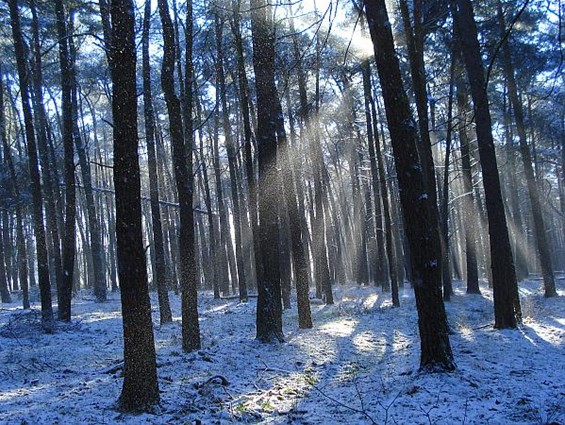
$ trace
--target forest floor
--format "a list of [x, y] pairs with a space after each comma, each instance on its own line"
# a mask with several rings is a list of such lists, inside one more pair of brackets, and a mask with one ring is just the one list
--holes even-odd
[[296, 308], [284, 312], [285, 344], [265, 345], [254, 340], [256, 298], [245, 304], [232, 300], [213, 300], [210, 293], [201, 293], [199, 303], [202, 350], [184, 354], [181, 347], [180, 300], [171, 292], [175, 323], [158, 327], [158, 311], [154, 308], [154, 317], [161, 405], [153, 414], [125, 415], [114, 410], [121, 389], [122, 331], [119, 294], [111, 294], [108, 303], [96, 304], [88, 293], [76, 298], [73, 305], [73, 322], [67, 325], [59, 324], [55, 335], [45, 335], [40, 330], [38, 305], [23, 313], [18, 303], [0, 305], [0, 424], [217, 424], [240, 423], [295, 424], [565, 424], [565, 280], [558, 279], [559, 298], [545, 299], [542, 293], [542, 281], [536, 279], [519, 284], [525, 322], [516, 330], [493, 330], [492, 290], [483, 285], [481, 295], [465, 295], [461, 282], [455, 282], [455, 297], [446, 305], [452, 332], [451, 341], [458, 369], [453, 373], [423, 374], [418, 372], [419, 344], [414, 298], [409, 286], [401, 289], [401, 308], [392, 308], [389, 294], [372, 287], [337, 287], [335, 306], [313, 303], [314, 330], [298, 330]]

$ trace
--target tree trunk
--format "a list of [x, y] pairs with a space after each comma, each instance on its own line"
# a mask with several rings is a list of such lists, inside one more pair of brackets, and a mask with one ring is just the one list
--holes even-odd
[[[6, 209], [3, 212], [3, 222], [1, 227], [0, 236], [0, 289], [1, 299], [3, 303], [8, 303], [12, 302], [8, 282], [10, 260], [7, 248], [5, 251], [4, 246], [8, 246], [8, 215]], [[13, 177], [11, 174], [13, 166], [7, 140], [5, 123], [4, 106], [4, 95], [3, 78], [0, 71], [0, 140], [3, 146], [3, 151], [2, 166], [7, 165], [10, 172], [10, 176], [12, 181], [9, 192], [11, 196], [15, 195], [16, 189], [15, 172]]]
[[65, 175], [65, 222], [63, 246], [63, 274], [58, 293], [58, 319], [69, 323], [71, 319], [71, 303], [74, 273], [74, 267], [76, 244], [76, 229], [75, 225], [76, 215], [75, 169], [74, 165], [73, 134], [75, 128], [72, 100], [72, 90], [73, 72], [67, 40], [67, 29], [64, 5], [62, 0], [56, 0], [55, 4], [57, 21], [57, 27], [59, 39], [59, 56], [61, 72], [62, 104], [63, 136]]
[[222, 45], [223, 27], [223, 20], [219, 15], [219, 11], [215, 11], [216, 46], [217, 57], [216, 58], [216, 65], [217, 81], [219, 85], [220, 96], [222, 111], [222, 121], [228, 159], [228, 163], [233, 209], [236, 257], [239, 298], [241, 302], [247, 302], [247, 285], [245, 272], [243, 246], [242, 245], [242, 238], [241, 213], [239, 199], [239, 192], [237, 182], [236, 151], [230, 126], [224, 70], [223, 49]]
[[[30, 309], [29, 294], [29, 278], [27, 253], [23, 225], [23, 211], [20, 203], [18, 202], [15, 207], [16, 221], [16, 240], [18, 277], [19, 285], [22, 291], [23, 299], [23, 309]], [[19, 199], [20, 195], [16, 173], [12, 157], [5, 130], [4, 101], [3, 95], [4, 95], [3, 81], [0, 72], [0, 137], [2, 144], [4, 156], [4, 161], [7, 166], [11, 181], [10, 192], [14, 199]]]
[[[384, 146], [381, 147], [381, 142], [377, 126], [377, 111], [374, 98], [371, 94], [370, 101], [374, 145], [373, 149], [376, 159], [376, 166], [378, 173], [378, 182], [380, 186], [380, 194], [382, 202], [384, 222], [380, 224], [385, 228], [380, 232], [384, 233], [385, 239], [386, 255], [384, 251], [379, 255], [386, 256], [388, 263], [389, 274], [391, 295], [392, 295], [393, 306], [399, 307], [400, 305], [398, 290], [400, 277], [397, 272], [397, 256], [394, 245], [393, 228], [391, 216], [391, 208], [389, 200], [389, 191], [387, 185], [385, 171], [386, 165], [383, 156]], [[369, 84], [368, 91], [372, 94], [370, 75], [370, 67], [364, 71], [369, 72], [368, 79]], [[373, 184], [376, 184], [376, 177], [373, 177]], [[382, 289], [388, 289], [389, 285], [385, 285]]]
[[58, 213], [55, 200], [59, 197], [56, 185], [58, 181], [54, 179], [53, 175], [56, 168], [56, 163], [50, 163], [48, 156], [47, 137], [47, 120], [43, 96], [43, 78], [39, 34], [39, 26], [35, 1], [33, 0], [29, 3], [32, 14], [32, 36], [33, 66], [33, 81], [32, 104], [37, 127], [36, 136], [40, 165], [43, 176], [42, 185], [43, 183], [46, 226], [47, 246], [52, 275], [51, 282], [55, 281], [55, 286], [58, 292], [62, 291], [63, 274], [61, 256], [61, 239], [57, 223]]
[[[294, 275], [297, 294], [297, 301], [299, 328], [304, 329], [313, 327], [312, 322], [309, 297], [308, 269], [307, 260], [300, 221], [300, 214], [298, 207], [294, 185], [293, 168], [293, 157], [287, 140], [285, 137], [279, 147], [280, 155], [282, 159], [281, 169], [284, 194], [288, 210]], [[302, 184], [298, 180], [296, 184]]]
[[129, 412], [138, 411], [147, 411], [159, 403], [159, 391], [157, 379], [155, 346], [153, 334], [145, 255], [142, 238], [140, 191], [140, 171], [138, 159], [136, 67], [135, 40], [134, 26], [135, 18], [133, 0], [111, 0], [112, 33], [110, 70], [112, 79], [112, 101], [114, 144], [114, 179], [116, 210], [116, 226], [118, 270], [121, 292], [124, 338], [124, 382], [118, 403], [121, 410]]
[[[5, 252], [4, 247], [5, 243], [3, 235], [3, 232], [0, 232], [0, 299], [2, 303], [11, 303], [12, 301], [8, 284], [7, 267], [6, 268], [7, 261], [5, 261]], [[3, 223], [0, 221], [3, 227], [9, 224], [5, 222]]]
[[[219, 139], [218, 129], [219, 125], [219, 113], [216, 108], [214, 115], [214, 125], [212, 145], [212, 151], [214, 167], [214, 172], [216, 187], [216, 193], [219, 215], [219, 230], [220, 234], [218, 250], [219, 257], [223, 272], [222, 278], [219, 285], [223, 295], [229, 295], [230, 289], [228, 271], [230, 272], [232, 279], [235, 279], [235, 269], [230, 257], [231, 243], [231, 237], [229, 231], [229, 226], [224, 198], [220, 164], [218, 139]], [[217, 92], [217, 100], [219, 100], [219, 92]]]
[[263, 342], [283, 341], [281, 291], [278, 251], [279, 236], [277, 207], [278, 201], [277, 180], [277, 142], [275, 109], [272, 102], [278, 97], [275, 84], [274, 63], [275, 59], [273, 25], [270, 15], [270, 9], [264, 0], [251, 0], [251, 18], [253, 49], [253, 61], [257, 99], [257, 137], [259, 170], [258, 193], [258, 235], [261, 254], [257, 264], [258, 288], [257, 315], [256, 319], [257, 339]]
[[153, 239], [153, 244], [155, 259], [154, 277], [157, 289], [160, 315], [160, 325], [172, 322], [172, 316], [168, 294], [166, 269], [161, 216], [159, 204], [159, 190], [157, 172], [157, 163], [155, 147], [155, 131], [151, 79], [151, 73], [149, 53], [149, 38], [151, 11], [151, 0], [146, 0], [144, 11], [142, 42], [143, 91], [145, 134], [147, 149], [150, 192], [151, 216]]
[[332, 305], [334, 302], [328, 266], [326, 242], [324, 236], [324, 230], [325, 222], [323, 212], [323, 189], [322, 184], [324, 163], [320, 138], [319, 112], [320, 96], [320, 55], [319, 36], [316, 37], [316, 49], [315, 108], [313, 120], [305, 119], [307, 131], [313, 131], [313, 135], [310, 149], [311, 161], [314, 172], [314, 202], [315, 214], [312, 231], [313, 235], [313, 241], [314, 271], [316, 285], [323, 293], [326, 304]]
[[441, 229], [442, 245], [443, 265], [442, 270], [443, 292], [444, 300], [449, 301], [453, 294], [452, 279], [450, 263], [449, 224], [449, 171], [451, 154], [452, 132], [452, 120], [454, 81], [455, 61], [453, 54], [451, 58], [447, 117], [447, 128], [445, 142], [444, 170], [443, 174], [441, 204]]
[[[523, 106], [519, 98], [517, 86], [515, 79], [511, 53], [509, 44], [506, 39], [503, 43], [502, 51], [503, 67], [508, 86], [508, 94], [513, 108], [519, 142], [520, 149], [532, 212], [535, 237], [537, 243], [538, 255], [544, 283], [545, 297], [552, 297], [557, 296], [551, 256], [546, 234], [546, 230], [541, 205], [540, 196], [532, 163], [532, 157], [528, 146], [524, 120]], [[505, 38], [506, 28], [500, 0], [497, 5], [497, 14], [501, 35], [501, 37]]]
[[42, 323], [43, 329], [47, 332], [53, 332], [54, 328], [50, 278], [44, 224], [41, 180], [33, 120], [30, 104], [29, 87], [29, 77], [26, 64], [26, 48], [22, 34], [17, 0], [7, 0], [10, 10], [11, 24], [17, 63], [21, 97], [24, 116], [27, 152], [29, 161], [29, 170], [32, 182], [33, 212], [33, 217], [38, 265], [38, 273], [41, 301]]
[[463, 190], [462, 206], [464, 221], [465, 255], [466, 255], [467, 294], [480, 294], [480, 290], [478, 276], [477, 251], [477, 209], [474, 203], [472, 173], [470, 150], [470, 142], [467, 133], [468, 123], [467, 118], [468, 110], [467, 91], [458, 71], [456, 79], [456, 100], [459, 114], [458, 131], [461, 155]]
[[209, 233], [209, 248], [210, 278], [213, 289], [214, 299], [220, 299], [220, 290], [218, 282], [221, 276], [227, 276], [226, 264], [218, 262], [220, 258], [225, 259], [225, 254], [223, 258], [217, 251], [219, 238], [212, 207], [211, 194], [207, 167], [204, 152], [204, 138], [201, 129], [202, 124], [200, 103], [198, 101], [197, 106], [197, 114], [199, 133], [199, 153], [200, 167], [204, 189], [204, 200], [207, 211], [207, 217]]
[[365, 0], [366, 12], [372, 40], [375, 47], [375, 58], [381, 84], [395, 161], [407, 234], [411, 250], [412, 276], [418, 312], [421, 347], [420, 368], [427, 370], [453, 370], [455, 366], [449, 340], [447, 320], [441, 293], [441, 250], [438, 230], [438, 221], [437, 206], [427, 191], [417, 149], [418, 137], [407, 96], [403, 86], [398, 59], [395, 52], [391, 28], [384, 0]]
[[491, 126], [491, 121], [483, 67], [476, 25], [470, 0], [452, 0], [454, 19], [461, 45], [461, 49], [466, 67], [474, 105], [475, 119], [480, 159], [482, 169], [488, 219], [490, 240], [492, 276], [495, 316], [495, 328], [515, 328], [521, 316], [514, 265], [505, 215]]
[[[183, 324], [182, 335], [184, 352], [200, 349], [200, 334], [197, 307], [197, 283], [195, 253], [195, 239], [194, 220], [192, 204], [193, 200], [193, 184], [192, 165], [192, 138], [185, 140], [180, 102], [175, 92], [174, 69], [176, 54], [175, 49], [174, 30], [169, 13], [167, 0], [158, 0], [159, 11], [163, 28], [164, 52], [161, 77], [161, 81], [169, 115], [169, 127], [173, 152], [174, 173], [179, 204], [180, 228], [179, 239], [180, 273], [180, 286], [182, 293], [182, 308]], [[191, 99], [185, 106], [191, 111], [192, 105]], [[187, 37], [191, 39], [192, 35], [187, 28]], [[192, 136], [192, 127], [190, 127], [190, 136]], [[185, 59], [191, 61], [191, 56]], [[184, 125], [189, 125], [186, 121]]]

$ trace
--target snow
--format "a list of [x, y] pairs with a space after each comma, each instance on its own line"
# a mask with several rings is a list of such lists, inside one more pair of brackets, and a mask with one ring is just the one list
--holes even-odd
[[18, 303], [3, 304], [0, 313], [0, 424], [159, 424], [198, 423], [208, 424], [251, 423], [278, 424], [509, 424], [565, 423], [565, 282], [560, 279], [557, 284], [560, 297], [545, 300], [541, 281], [532, 280], [520, 283], [524, 322], [518, 330], [493, 330], [492, 291], [483, 284], [482, 295], [465, 295], [462, 282], [455, 282], [455, 295], [446, 306], [450, 322], [452, 347], [458, 368], [453, 373], [423, 374], [418, 372], [419, 346], [414, 298], [410, 287], [400, 288], [402, 307], [393, 309], [389, 294], [372, 287], [336, 287], [336, 304], [332, 306], [312, 304], [314, 329], [298, 330], [296, 308], [284, 312], [285, 344], [265, 345], [254, 340], [255, 298], [245, 305], [233, 300], [213, 300], [210, 293], [201, 294], [199, 304], [203, 349], [197, 352], [183, 354], [180, 337], [180, 300], [171, 292], [171, 302], [175, 319], [173, 324], [158, 327], [158, 311], [154, 308], [154, 317], [161, 404], [153, 414], [127, 415], [117, 412], [114, 405], [121, 388], [122, 333], [119, 295], [111, 294], [108, 303], [95, 303], [91, 295], [85, 293], [74, 299], [72, 324], [59, 324], [55, 335], [45, 335], [40, 330], [38, 305], [31, 311], [23, 312]]

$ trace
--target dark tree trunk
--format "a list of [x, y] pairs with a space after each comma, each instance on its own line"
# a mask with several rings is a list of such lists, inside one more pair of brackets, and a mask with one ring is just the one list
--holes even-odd
[[[406, 0], [400, 0], [399, 4], [406, 36], [411, 78], [415, 97], [421, 143], [418, 144], [420, 159], [423, 169], [424, 182], [428, 193], [436, 204], [438, 203], [435, 175], [435, 169], [429, 130], [428, 107], [428, 97], [426, 87], [426, 76], [424, 58], [424, 41], [425, 36], [423, 18], [425, 0], [413, 0], [413, 22], [411, 22], [409, 9]], [[452, 289], [449, 269], [447, 240], [443, 233], [443, 222], [437, 230], [440, 234], [442, 254], [442, 274], [444, 299], [449, 300], [452, 293]]]
[[57, 217], [59, 213], [56, 208], [56, 199], [60, 196], [56, 185], [58, 181], [54, 178], [56, 163], [49, 162], [47, 141], [48, 137], [47, 120], [43, 95], [43, 77], [39, 35], [39, 25], [35, 1], [33, 0], [29, 2], [32, 15], [32, 41], [33, 63], [33, 85], [32, 102], [36, 124], [36, 138], [40, 164], [43, 176], [42, 182], [44, 194], [47, 246], [52, 276], [51, 282], [55, 281], [55, 286], [58, 292], [62, 291], [63, 274], [61, 256], [61, 240]]
[[[311, 264], [308, 246], [312, 250], [310, 232], [308, 227], [306, 217], [308, 209], [312, 210], [311, 206], [305, 207], [305, 194], [303, 164], [303, 157], [305, 157], [308, 149], [307, 143], [297, 143], [294, 123], [295, 121], [294, 116], [291, 112], [290, 90], [287, 90], [287, 103], [289, 110], [289, 114], [290, 137], [292, 144], [290, 148], [295, 153], [292, 160], [289, 165], [293, 167], [293, 175], [296, 187], [297, 205], [300, 215], [300, 223], [302, 235], [302, 241], [306, 263], [308, 268], [306, 277], [310, 276], [310, 265]], [[309, 127], [309, 110], [306, 88], [306, 77], [302, 63], [302, 55], [299, 47], [297, 33], [294, 27], [294, 22], [291, 15], [290, 28], [292, 36], [293, 54], [296, 61], [296, 70], [299, 93], [300, 109], [298, 115], [302, 117], [305, 124]]]
[[57, 21], [57, 27], [59, 39], [59, 57], [61, 72], [62, 104], [63, 136], [65, 175], [65, 222], [63, 246], [63, 274], [58, 293], [58, 320], [69, 322], [71, 318], [71, 303], [74, 273], [74, 265], [76, 245], [76, 229], [75, 225], [76, 215], [75, 168], [74, 164], [73, 135], [75, 123], [73, 121], [74, 116], [72, 106], [72, 91], [73, 71], [67, 39], [67, 29], [65, 11], [62, 0], [56, 0], [55, 4]]
[[515, 328], [521, 316], [514, 265], [510, 244], [502, 196], [494, 144], [491, 127], [491, 121], [485, 80], [476, 25], [470, 0], [452, 0], [454, 18], [461, 45], [461, 49], [466, 67], [474, 105], [475, 119], [480, 159], [482, 170], [489, 227], [493, 291], [495, 316], [495, 328]]
[[[3, 211], [3, 222], [1, 226], [0, 237], [0, 289], [1, 301], [4, 303], [8, 303], [12, 302], [9, 287], [9, 274], [10, 256], [8, 250], [3, 247], [8, 246], [8, 231], [9, 227], [7, 210]], [[8, 165], [9, 171], [11, 171], [11, 157], [7, 141], [4, 110], [4, 96], [3, 77], [0, 68], [0, 140], [3, 146], [3, 151], [2, 166]], [[14, 182], [13, 180], [10, 189], [10, 193], [13, 197], [15, 191]]]
[[[27, 262], [28, 263], [23, 224], [23, 213], [21, 204], [18, 202], [15, 207], [16, 221], [16, 240], [18, 277], [19, 285], [22, 291], [23, 299], [23, 309], [30, 309], [29, 294], [29, 283]], [[6, 134], [4, 107], [4, 89], [2, 76], [0, 72], [0, 137], [4, 155], [3, 159], [7, 166], [10, 178], [10, 193], [15, 199], [20, 200], [20, 195], [16, 173], [11, 153]]]
[[461, 155], [463, 190], [464, 195], [462, 201], [464, 224], [467, 287], [466, 292], [469, 294], [480, 294], [480, 290], [478, 276], [477, 251], [477, 209], [474, 203], [472, 173], [470, 150], [470, 142], [467, 133], [468, 122], [466, 118], [469, 111], [467, 97], [467, 92], [463, 81], [461, 80], [460, 73], [457, 73], [456, 82], [456, 99], [459, 117], [458, 127], [458, 131]]
[[147, 146], [151, 212], [151, 216], [154, 250], [155, 262], [154, 277], [157, 289], [161, 324], [172, 322], [172, 316], [168, 294], [166, 269], [161, 216], [159, 204], [159, 190], [157, 172], [157, 163], [155, 145], [155, 130], [151, 80], [151, 73], [149, 53], [149, 36], [151, 12], [151, 4], [150, 0], [146, 0], [145, 4], [143, 25], [142, 42], [143, 91], [145, 133], [145, 137]]
[[[220, 289], [218, 283], [220, 276], [227, 275], [226, 265], [219, 262], [219, 255], [217, 251], [219, 236], [212, 209], [211, 194], [207, 167], [204, 152], [204, 138], [202, 132], [203, 131], [199, 130], [199, 152], [200, 167], [204, 189], [204, 199], [207, 211], [207, 217], [209, 233], [209, 251], [210, 273], [209, 275], [213, 289], [214, 296], [215, 300], [220, 298]], [[199, 124], [199, 129], [201, 129], [202, 124], [200, 103], [198, 101], [197, 106], [197, 117]]]
[[[514, 69], [510, 47], [507, 40], [503, 44], [502, 51], [503, 67], [508, 86], [508, 95], [512, 104], [521, 154], [531, 207], [534, 227], [535, 239], [537, 243], [538, 255], [544, 283], [545, 297], [550, 297], [557, 296], [551, 256], [546, 234], [546, 227], [544, 221], [541, 205], [540, 196], [532, 163], [532, 156], [528, 146], [524, 118], [523, 106], [519, 98], [517, 86], [514, 74]], [[497, 15], [500, 27], [501, 37], [505, 37], [506, 30], [506, 26], [500, 2], [498, 2], [497, 9]]]
[[251, 259], [256, 266], [258, 262], [257, 258], [259, 249], [258, 241], [257, 200], [256, 180], [254, 171], [253, 162], [252, 147], [255, 143], [254, 137], [251, 124], [251, 102], [249, 98], [249, 87], [245, 67], [245, 62], [242, 37], [240, 26], [240, 0], [232, 0], [232, 7], [233, 11], [231, 25], [233, 35], [236, 48], [238, 89], [240, 94], [240, 105], [242, 116], [244, 135], [244, 147], [243, 151], [245, 168], [245, 174], [247, 183], [249, 214], [251, 227], [250, 236], [252, 243], [249, 247]]
[[[384, 165], [377, 127], [377, 115], [372, 93], [370, 74], [370, 64], [368, 60], [363, 63], [362, 68], [364, 91], [367, 125], [367, 129], [369, 148], [369, 152], [371, 167], [372, 185], [375, 201], [377, 242], [379, 253], [379, 266], [382, 276], [380, 284], [384, 290], [392, 289], [393, 306], [400, 306], [398, 291], [398, 277], [396, 271], [396, 256], [393, 245], [392, 228], [388, 195], [388, 191], [386, 183]], [[385, 260], [388, 259], [389, 276], [390, 282], [387, 280]], [[384, 212], [384, 224], [381, 216]], [[382, 198], [382, 209], [381, 211], [380, 204]]]
[[421, 347], [420, 368], [427, 370], [453, 370], [455, 366], [449, 340], [447, 320], [441, 293], [441, 250], [438, 230], [438, 221], [437, 206], [429, 194], [425, 185], [422, 167], [419, 161], [417, 146], [418, 140], [416, 127], [412, 117], [407, 96], [403, 86], [398, 59], [395, 52], [391, 28], [384, 0], [365, 0], [366, 12], [372, 40], [375, 47], [375, 58], [381, 84], [395, 161], [406, 230], [411, 250], [412, 276], [418, 312]]
[[264, 0], [251, 0], [251, 17], [253, 48], [253, 60], [257, 98], [257, 137], [259, 170], [258, 193], [258, 236], [261, 255], [257, 262], [258, 290], [257, 313], [256, 321], [257, 339], [263, 342], [283, 341], [281, 292], [278, 244], [279, 236], [278, 222], [277, 157], [277, 142], [275, 109], [272, 100], [278, 98], [275, 85], [274, 64], [275, 59], [273, 26], [270, 16], [270, 10]]
[[445, 149], [444, 166], [442, 186], [441, 207], [441, 228], [443, 264], [442, 270], [443, 292], [444, 300], [449, 301], [453, 295], [452, 278], [450, 263], [449, 224], [449, 169], [451, 156], [452, 142], [452, 120], [454, 81], [455, 63], [454, 57], [452, 54], [450, 69], [449, 92], [448, 99], [447, 122], [447, 128], [445, 142]]
[[[6, 271], [7, 286], [9, 291], [19, 290], [19, 285], [17, 275], [17, 270], [16, 266], [17, 262], [15, 259], [14, 250], [15, 246], [12, 241], [16, 240], [15, 229], [15, 224], [13, 214], [8, 214], [8, 211], [5, 209], [1, 212], [3, 224], [0, 228], [0, 233], [1, 231], [3, 241], [10, 241], [10, 243], [4, 243], [4, 256]], [[3, 166], [7, 166], [2, 154], [3, 148], [0, 146], [0, 156], [2, 156], [2, 160], [0, 162]], [[0, 109], [2, 106], [2, 102], [0, 98]], [[11, 192], [11, 183], [8, 187]], [[3, 136], [0, 135], [0, 143]], [[0, 133], [4, 130], [0, 129]], [[0, 91], [1, 89], [1, 82], [0, 84]], [[9, 178], [9, 172], [7, 177]]]
[[[389, 200], [389, 191], [387, 185], [385, 171], [387, 166], [383, 158], [384, 146], [381, 146], [381, 138], [379, 138], [379, 133], [377, 129], [377, 110], [374, 97], [372, 95], [370, 101], [375, 146], [374, 148], [376, 157], [382, 203], [383, 207], [384, 227], [385, 242], [389, 273], [391, 294], [394, 307], [400, 307], [398, 288], [402, 282], [402, 278], [397, 271], [397, 259], [400, 258], [396, 251], [394, 243], [394, 236], [393, 221], [391, 217], [391, 208]], [[399, 249], [401, 244], [397, 244]]]
[[[517, 281], [525, 279], [529, 276], [528, 254], [529, 246], [527, 243], [527, 235], [528, 231], [521, 201], [521, 197], [518, 185], [522, 189], [521, 179], [509, 178], [506, 185], [508, 190], [509, 204], [508, 208], [513, 225], [509, 231], [512, 239], [514, 250], [515, 265]], [[518, 167], [516, 155], [517, 150], [515, 144], [514, 135], [511, 129], [510, 107], [505, 100], [503, 117], [505, 140], [505, 149], [507, 156], [508, 168], [515, 171]]]
[[371, 182], [370, 186], [372, 190], [375, 203], [374, 223], [377, 251], [378, 258], [375, 258], [376, 262], [375, 279], [376, 284], [384, 289], [388, 286], [388, 281], [386, 273], [386, 257], [381, 202], [381, 195], [379, 192], [379, 174], [375, 149], [375, 136], [378, 137], [378, 134], [375, 135], [373, 131], [373, 125], [371, 113], [371, 103], [372, 99], [370, 75], [370, 64], [369, 60], [365, 60], [361, 66], [363, 85], [365, 116], [367, 129], [368, 149], [370, 165], [370, 172]]
[[286, 138], [285, 137], [279, 147], [280, 153], [283, 163], [281, 164], [283, 188], [288, 211], [294, 275], [297, 294], [297, 304], [298, 310], [299, 328], [304, 329], [312, 327], [312, 322], [309, 297], [308, 268], [306, 260], [305, 247], [303, 243], [303, 237], [300, 222], [300, 213], [298, 209], [294, 184], [294, 179], [292, 174], [293, 168], [292, 164], [293, 158]]
[[429, 133], [428, 104], [428, 99], [426, 87], [426, 78], [424, 58], [424, 43], [423, 12], [424, 0], [413, 0], [413, 22], [411, 23], [410, 15], [406, 0], [400, 0], [399, 4], [406, 36], [411, 78], [416, 105], [421, 142], [418, 146], [420, 158], [423, 167], [423, 173], [424, 181], [430, 196], [437, 204], [437, 195], [435, 177], [435, 170], [430, 138]]
[[[8, 280], [7, 269], [6, 265], [7, 263], [5, 255], [5, 251], [4, 247], [5, 241], [4, 242], [3, 232], [0, 232], [0, 299], [2, 303], [11, 303], [12, 301], [8, 284]], [[8, 226], [8, 223], [0, 221], [2, 226]]]
[[253, 244], [253, 256], [255, 264], [255, 271], [257, 280], [261, 279], [259, 273], [261, 272], [262, 262], [259, 258], [260, 254], [260, 248], [258, 234], [258, 225], [257, 194], [256, 179], [254, 171], [253, 162], [252, 147], [255, 141], [253, 135], [251, 121], [251, 102], [249, 98], [249, 90], [247, 77], [245, 67], [245, 62], [242, 37], [240, 26], [240, 0], [232, 0], [233, 18], [231, 22], [232, 31], [236, 48], [238, 85], [240, 94], [240, 103], [242, 115], [244, 131], [244, 151], [245, 173], [247, 181], [248, 199], [251, 228], [251, 236]]
[[22, 34], [17, 0], [8, 0], [10, 12], [12, 31], [14, 42], [20, 87], [21, 98], [24, 115], [26, 142], [29, 164], [29, 170], [32, 182], [33, 216], [37, 255], [42, 317], [42, 326], [46, 332], [53, 332], [54, 328], [50, 277], [44, 224], [41, 180], [33, 120], [30, 104], [29, 87], [29, 77], [26, 64], [26, 48]]
[[[179, 203], [180, 229], [179, 239], [180, 273], [180, 286], [182, 293], [182, 305], [183, 327], [182, 331], [184, 351], [192, 351], [200, 348], [200, 334], [197, 307], [197, 279], [196, 272], [194, 220], [192, 204], [193, 198], [193, 184], [192, 165], [192, 127], [190, 127], [190, 139], [185, 141], [180, 101], [175, 92], [174, 69], [176, 55], [175, 46], [174, 30], [169, 13], [167, 0], [159, 0], [158, 4], [163, 29], [164, 53], [162, 66], [161, 81], [169, 115], [169, 128], [172, 143], [174, 172]], [[185, 106], [191, 112], [192, 104], [191, 99]], [[187, 37], [191, 39], [192, 33], [187, 30]], [[191, 62], [191, 57], [185, 58]]]
[[[194, 189], [193, 154], [194, 148], [193, 125], [193, 104], [195, 91], [193, 87], [193, 25], [192, 0], [187, 0], [186, 5], [185, 38], [185, 81], [182, 87], [183, 103], [185, 108], [183, 114], [186, 160], [188, 179], [188, 194], [190, 205], [193, 205]], [[200, 348], [200, 334], [197, 299], [198, 276], [196, 266], [195, 247], [194, 215], [191, 213], [192, 222], [186, 227], [189, 231], [187, 238], [189, 267], [190, 273], [186, 282], [182, 287], [182, 301], [181, 305], [183, 326], [182, 330], [184, 351], [190, 351]]]
[[[230, 288], [228, 270], [231, 274], [233, 279], [235, 279], [233, 264], [230, 258], [231, 240], [229, 232], [229, 226], [224, 198], [224, 194], [221, 176], [221, 170], [219, 154], [219, 136], [218, 132], [219, 126], [219, 113], [216, 108], [214, 115], [214, 125], [212, 145], [212, 150], [214, 169], [214, 174], [216, 186], [216, 193], [219, 216], [219, 229], [220, 235], [219, 239], [218, 252], [222, 273], [222, 278], [219, 284], [221, 291], [224, 296], [229, 295]], [[217, 92], [217, 100], [219, 100], [219, 92]]]
[[[314, 204], [315, 214], [312, 228], [314, 265], [314, 274], [317, 288], [321, 290], [325, 299], [326, 304], [333, 304], [334, 302], [329, 272], [324, 228], [325, 224], [323, 212], [323, 189], [322, 184], [324, 164], [320, 136], [319, 114], [320, 94], [320, 54], [319, 37], [316, 38], [316, 54], [315, 113], [312, 120], [310, 116], [305, 120], [307, 130], [314, 132], [310, 148], [311, 161], [314, 172], [313, 181], [314, 179]], [[301, 105], [304, 105], [303, 100], [303, 95], [301, 95]], [[308, 111], [308, 106], [306, 103], [306, 111]]]
[[110, 60], [110, 68], [112, 80], [112, 101], [114, 144], [114, 179], [116, 210], [116, 225], [118, 270], [121, 292], [124, 338], [124, 382], [118, 404], [120, 409], [127, 412], [144, 411], [149, 410], [159, 403], [159, 392], [156, 367], [156, 357], [152, 324], [145, 254], [142, 237], [140, 186], [140, 171], [138, 158], [136, 64], [134, 23], [135, 19], [133, 0], [112, 0], [111, 4], [112, 32]]
[[103, 248], [101, 243], [100, 226], [98, 220], [94, 198], [91, 169], [86, 151], [81, 136], [75, 133], [74, 141], [78, 155], [85, 196], [88, 221], [89, 239], [92, 258], [93, 272], [93, 278], [94, 280], [92, 284], [95, 297], [97, 302], [105, 302], [107, 298], [106, 282], [104, 270], [104, 261]]
[[216, 48], [217, 53], [216, 64], [217, 79], [219, 86], [222, 111], [222, 121], [228, 159], [228, 164], [232, 197], [236, 256], [239, 297], [241, 302], [247, 302], [247, 285], [245, 273], [244, 256], [242, 241], [241, 211], [239, 200], [239, 193], [237, 181], [236, 151], [230, 126], [224, 70], [223, 49], [222, 45], [223, 27], [223, 20], [219, 15], [219, 11], [215, 11]]

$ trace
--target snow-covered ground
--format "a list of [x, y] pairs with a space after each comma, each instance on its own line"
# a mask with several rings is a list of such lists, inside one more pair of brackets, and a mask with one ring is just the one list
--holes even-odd
[[175, 319], [173, 324], [159, 327], [156, 308], [154, 312], [161, 404], [154, 414], [124, 415], [113, 409], [121, 388], [122, 333], [119, 297], [113, 293], [108, 303], [96, 304], [86, 295], [74, 301], [72, 325], [59, 325], [55, 335], [41, 334], [37, 304], [31, 312], [23, 312], [17, 303], [0, 306], [0, 424], [188, 424], [192, 423], [341, 424], [532, 424], [565, 423], [565, 282], [558, 280], [559, 298], [544, 299], [540, 280], [520, 283], [525, 320], [518, 330], [494, 331], [491, 291], [482, 286], [483, 296], [465, 295], [461, 284], [456, 282], [456, 296], [446, 305], [452, 330], [451, 341], [458, 368], [454, 373], [418, 374], [419, 346], [414, 299], [410, 288], [401, 289], [402, 308], [391, 308], [390, 295], [371, 287], [336, 288], [336, 305], [312, 304], [315, 329], [298, 330], [296, 308], [284, 312], [285, 344], [265, 345], [254, 340], [255, 298], [245, 305], [233, 300], [213, 300], [210, 294], [201, 294], [199, 303], [203, 348], [198, 352], [183, 354], [180, 339], [180, 301], [171, 293]]

